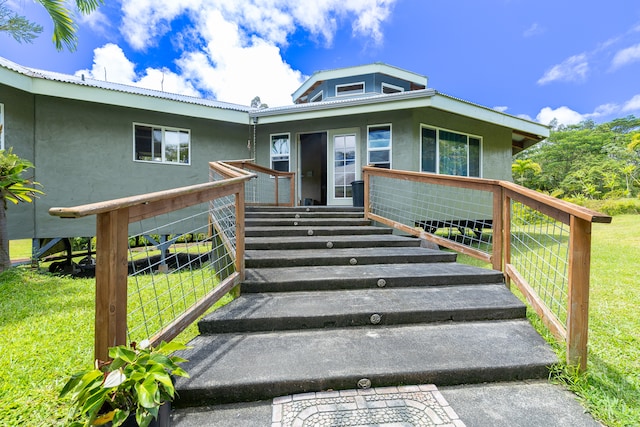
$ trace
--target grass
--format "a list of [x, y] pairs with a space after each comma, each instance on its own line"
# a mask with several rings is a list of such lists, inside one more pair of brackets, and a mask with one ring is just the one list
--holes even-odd
[[[27, 267], [19, 267], [0, 273], [0, 375], [0, 426], [45, 426], [62, 425], [68, 409], [64, 402], [58, 401], [58, 393], [71, 374], [93, 365], [94, 279], [75, 279], [36, 272]], [[194, 323], [175, 339], [186, 343], [198, 334]], [[218, 304], [224, 304], [231, 299], [227, 296]]]
[[32, 252], [32, 243], [31, 239], [23, 239], [21, 240], [14, 240], [10, 241], [9, 250], [11, 259], [30, 259]]
[[[612, 224], [593, 224], [592, 249], [588, 368], [586, 373], [580, 374], [562, 362], [553, 369], [552, 380], [564, 384], [579, 396], [587, 410], [608, 427], [640, 426], [640, 313], [640, 284], [636, 278], [640, 267], [640, 215], [620, 215], [614, 217]], [[535, 327], [553, 346], [562, 361], [565, 356], [565, 346], [559, 343], [550, 335], [532, 310], [528, 310], [528, 316]], [[488, 267], [485, 263], [466, 256], [459, 255], [459, 261], [477, 266]]]
[[[93, 279], [73, 279], [37, 273], [27, 268], [15, 268], [0, 275], [0, 426], [48, 426], [60, 424], [68, 408], [57, 400], [58, 392], [70, 374], [92, 364], [93, 310]], [[640, 315], [640, 286], [636, 278], [640, 263], [638, 256], [640, 245], [640, 215], [622, 215], [614, 217], [612, 224], [594, 224], [591, 279], [589, 357], [587, 374], [579, 374], [562, 363], [553, 368], [552, 380], [564, 384], [578, 395], [587, 409], [608, 427], [640, 426]], [[534, 313], [529, 311], [528, 315], [534, 325], [554, 346], [560, 359], [564, 359], [564, 347], [553, 340]], [[186, 342], [197, 334], [193, 325], [177, 339]], [[484, 263], [459, 255], [459, 261], [487, 267]]]

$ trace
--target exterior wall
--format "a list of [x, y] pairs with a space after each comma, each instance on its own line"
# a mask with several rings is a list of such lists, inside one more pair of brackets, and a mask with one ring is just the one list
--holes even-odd
[[[324, 99], [332, 98], [336, 98], [336, 86], [346, 84], [364, 82], [365, 84], [365, 93], [370, 94], [377, 94], [382, 93], [381, 84], [386, 83], [403, 88], [406, 91], [410, 90], [410, 82], [380, 73], [373, 74], [369, 74], [347, 77], [325, 81], [321, 84], [312, 92], [308, 95], [308, 100], [312, 99], [317, 94], [322, 90], [324, 93]], [[341, 99], [347, 99], [349, 96], [340, 96]], [[362, 96], [362, 94], [350, 96], [352, 97]]]
[[[352, 131], [358, 135], [358, 171], [367, 161], [367, 127], [371, 125], [392, 124], [392, 169], [419, 171], [421, 155], [420, 138], [421, 124], [474, 135], [482, 137], [482, 177], [493, 179], [511, 180], [511, 130], [477, 120], [429, 108], [416, 109], [357, 115], [264, 125], [258, 125], [257, 132], [256, 161], [260, 164], [268, 166], [270, 161], [269, 147], [270, 135], [277, 133], [290, 133], [291, 143], [290, 171], [297, 172], [299, 158], [297, 141], [299, 133], [328, 132], [328, 169], [331, 174], [331, 136], [338, 132]], [[330, 179], [327, 186], [330, 192], [331, 186]], [[359, 173], [356, 179], [360, 178]]]
[[[50, 207], [68, 207], [200, 183], [208, 181], [208, 161], [248, 157], [246, 143], [249, 133], [248, 126], [126, 108], [120, 108], [106, 105], [37, 96], [31, 112], [25, 111], [24, 116], [37, 117], [34, 133], [35, 139], [36, 179], [43, 184], [46, 194], [35, 202], [36, 224], [20, 225], [12, 234], [12, 238], [95, 236], [95, 217], [76, 219], [62, 219], [48, 215]], [[140, 123], [189, 129], [191, 133], [191, 165], [180, 165], [137, 162], [133, 160], [133, 123]], [[10, 217], [10, 227], [14, 228], [16, 221]]]
[[[0, 103], [4, 104], [4, 125], [5, 149], [13, 148], [13, 152], [19, 156], [28, 160], [35, 164], [36, 160], [34, 146], [34, 95], [0, 84]], [[9, 203], [7, 213], [9, 228], [9, 238], [13, 239], [25, 237], [32, 237], [35, 223], [35, 204], [36, 203], [20, 203], [16, 205]], [[28, 173], [37, 180], [39, 180], [37, 167], [36, 170], [30, 169]]]

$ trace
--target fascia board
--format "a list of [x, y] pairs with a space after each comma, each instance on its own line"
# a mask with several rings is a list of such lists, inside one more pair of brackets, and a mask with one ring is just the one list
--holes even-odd
[[[297, 106], [279, 111], [262, 111], [251, 115], [257, 118], [259, 124], [281, 123], [302, 120], [309, 120], [359, 114], [363, 114], [416, 108], [427, 107], [431, 106], [430, 98], [434, 92], [428, 91], [420, 94], [420, 96], [405, 96], [399, 99], [391, 100], [387, 99], [383, 101], [376, 97], [358, 99], [348, 102], [320, 104], [311, 105]], [[411, 92], [405, 92], [402, 94], [411, 94]]]
[[541, 137], [541, 139], [549, 137], [550, 133], [549, 127], [545, 125], [520, 118], [477, 105], [460, 100], [442, 94], [438, 94], [433, 97], [432, 103], [432, 107], [472, 118], [534, 135]]
[[33, 79], [30, 77], [7, 68], [0, 66], [0, 83], [4, 84], [11, 87], [28, 92], [32, 92]]
[[248, 124], [247, 112], [188, 103], [174, 100], [106, 89], [96, 87], [72, 84], [50, 80], [36, 78], [32, 78], [32, 82], [29, 92], [35, 94], [96, 103], [182, 115], [193, 117], [217, 120], [241, 124]]

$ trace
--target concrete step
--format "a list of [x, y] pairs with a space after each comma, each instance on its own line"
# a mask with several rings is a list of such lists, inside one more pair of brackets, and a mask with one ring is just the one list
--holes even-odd
[[245, 232], [245, 237], [293, 236], [326, 236], [341, 235], [392, 234], [392, 230], [384, 227], [368, 226], [277, 226], [271, 227], [261, 226], [259, 227], [246, 227]]
[[358, 380], [365, 378], [370, 380], [372, 387], [378, 387], [405, 384], [435, 384], [439, 386], [548, 377], [548, 366], [558, 362], [555, 354], [525, 319], [501, 321], [358, 327], [233, 334], [201, 335], [190, 342], [191, 349], [179, 354], [190, 361], [182, 365], [191, 375], [190, 379], [178, 378], [176, 384], [179, 396], [176, 406], [189, 406], [268, 399], [278, 396], [306, 392], [357, 388]]
[[419, 239], [389, 234], [372, 234], [368, 235], [356, 235], [310, 236], [306, 235], [302, 236], [251, 237], [245, 237], [245, 250], [272, 250], [295, 249], [321, 249], [330, 247], [335, 249], [340, 248], [358, 248], [375, 247], [379, 248], [394, 247], [419, 247], [421, 242]]
[[373, 247], [374, 248], [331, 248], [298, 250], [294, 249], [282, 250], [246, 250], [245, 255], [245, 268], [297, 267], [302, 266], [357, 265], [389, 263], [401, 264], [406, 263], [455, 262], [457, 254], [419, 247], [393, 247], [381, 249]]
[[342, 291], [319, 291], [246, 294], [204, 317], [199, 323], [200, 334], [249, 332], [337, 327], [367, 326], [372, 324], [389, 325], [451, 321], [468, 321], [525, 318], [526, 307], [501, 283], [496, 284], [451, 286], [445, 287], [381, 289], [365, 289]]
[[469, 284], [496, 283], [504, 281], [502, 272], [449, 262], [441, 263], [413, 264], [381, 264], [334, 266], [311, 266], [303, 267], [246, 269], [245, 280], [242, 285], [242, 292], [278, 292], [316, 290], [360, 289], [369, 288], [373, 289], [383, 287], [389, 288], [423, 286], [439, 286]]
[[279, 212], [277, 213], [288, 212], [298, 213], [305, 212], [335, 212], [339, 213], [348, 212], [358, 212], [362, 214], [365, 210], [361, 207], [341, 206], [307, 206], [287, 207], [265, 206], [246, 206], [245, 211], [246, 213], [265, 212]]
[[265, 219], [288, 218], [363, 218], [363, 212], [361, 211], [354, 211], [338, 212], [334, 211], [330, 212], [322, 211], [314, 211], [310, 212], [302, 211], [287, 211], [265, 212], [245, 212], [245, 219], [252, 219], [256, 218]]
[[312, 218], [263, 218], [245, 219], [245, 227], [266, 227], [289, 226], [309, 227], [326, 226], [334, 226], [338, 227], [353, 226], [364, 226], [371, 225], [371, 221], [361, 218], [337, 218], [333, 217], [323, 218]]

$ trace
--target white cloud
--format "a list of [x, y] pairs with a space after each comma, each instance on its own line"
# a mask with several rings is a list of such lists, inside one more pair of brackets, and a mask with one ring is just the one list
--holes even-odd
[[544, 85], [556, 81], [573, 81], [580, 82], [585, 80], [589, 69], [589, 65], [586, 53], [572, 56], [561, 63], [554, 66], [545, 73], [537, 82], [540, 85]]
[[629, 100], [623, 104], [622, 111], [622, 112], [627, 113], [636, 112], [640, 112], [640, 94], [637, 94]]
[[493, 109], [500, 112], [506, 112], [508, 109], [508, 107], [506, 106], [494, 106]]
[[92, 68], [90, 69], [76, 71], [75, 75], [84, 75], [90, 78], [145, 88], [155, 90], [192, 96], [200, 96], [199, 92], [194, 88], [192, 84], [182, 77], [165, 68], [159, 69], [147, 68], [142, 76], [138, 76], [135, 71], [135, 64], [128, 60], [120, 47], [110, 43], [94, 50], [94, 56]]
[[559, 124], [570, 125], [579, 123], [585, 119], [583, 115], [565, 106], [554, 109], [547, 107], [542, 108], [536, 117], [537, 122], [549, 125], [554, 119], [558, 121]]
[[527, 38], [542, 34], [546, 31], [545, 28], [541, 27], [536, 21], [532, 25], [523, 32], [523, 37]]
[[615, 70], [616, 69], [629, 64], [633, 62], [640, 61], [640, 44], [636, 44], [636, 45], [623, 49], [617, 52], [613, 58], [611, 67]]
[[544, 124], [549, 124], [552, 120], [556, 119], [559, 124], [569, 125], [578, 123], [585, 120], [606, 120], [614, 118], [622, 113], [628, 114], [629, 113], [640, 112], [640, 93], [625, 102], [621, 105], [614, 103], [603, 104], [596, 107], [593, 112], [582, 114], [565, 106], [554, 109], [547, 107], [542, 108], [536, 117], [537, 121]]
[[[303, 75], [283, 60], [280, 49], [286, 47], [290, 36], [301, 27], [318, 40], [329, 46], [338, 27], [342, 22], [351, 22], [353, 35], [378, 44], [383, 43], [382, 22], [387, 19], [396, 0], [318, 0], [312, 1], [282, 0], [122, 0], [123, 18], [120, 32], [134, 49], [143, 50], [155, 44], [160, 37], [170, 34], [173, 43], [179, 46], [183, 52], [177, 63], [185, 77], [201, 90], [211, 93], [219, 100], [247, 105], [255, 95], [260, 96], [262, 101], [271, 106], [291, 104], [290, 94], [301, 84]], [[183, 18], [190, 22], [179, 31], [170, 27], [175, 18]]]

